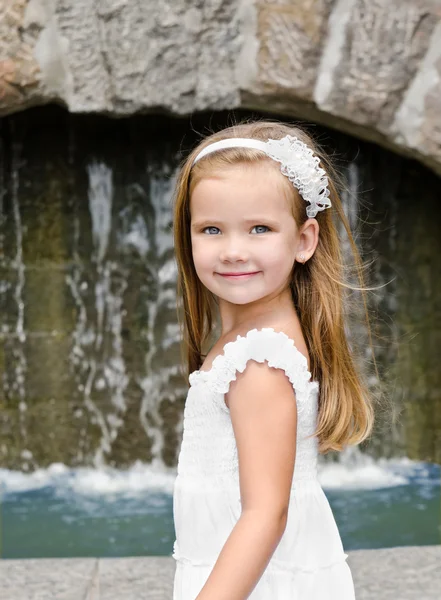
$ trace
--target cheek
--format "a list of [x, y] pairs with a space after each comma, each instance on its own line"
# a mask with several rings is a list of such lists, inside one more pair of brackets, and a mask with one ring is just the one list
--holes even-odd
[[205, 253], [204, 252], [204, 244], [202, 243], [196, 238], [197, 239], [192, 239], [192, 249], [193, 257], [198, 259], [203, 258]]
[[199, 272], [203, 271], [204, 269], [211, 268], [213, 264], [213, 254], [210, 250], [210, 246], [195, 238], [192, 242], [192, 252], [193, 260], [196, 270]]
[[261, 255], [267, 266], [281, 267], [283, 265], [293, 264], [295, 256], [294, 255], [294, 244], [288, 240], [280, 240], [277, 244], [273, 244], [270, 248], [264, 249]]

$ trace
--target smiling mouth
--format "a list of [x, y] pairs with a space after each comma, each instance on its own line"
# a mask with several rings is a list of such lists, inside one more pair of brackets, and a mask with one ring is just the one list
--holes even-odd
[[258, 272], [248, 272], [246, 273], [219, 273], [220, 276], [231, 278], [243, 278], [250, 277], [256, 274], [258, 274]]

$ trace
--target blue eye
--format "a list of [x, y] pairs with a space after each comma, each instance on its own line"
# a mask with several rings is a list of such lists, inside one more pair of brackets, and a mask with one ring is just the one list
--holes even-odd
[[[206, 227], [202, 230], [203, 234], [206, 230], [210, 230], [214, 229], [218, 231], [220, 231], [219, 228], [218, 228], [214, 226], [209, 226], [207, 227]], [[256, 225], [251, 229], [259, 228], [263, 228], [269, 231], [270, 231], [270, 228], [268, 226], [262, 225]], [[266, 233], [266, 231], [260, 232], [257, 233]], [[209, 235], [211, 235], [210, 233]]]
[[204, 230], [211, 229], [217, 229], [218, 231], [220, 230], [216, 227], [214, 226], [210, 226], [205, 228], [201, 231], [204, 232], [206, 231]]
[[[268, 230], [269, 230], [271, 229], [267, 226], [263, 225], [257, 225], [253, 227], [253, 229], [256, 228], [264, 228]], [[264, 231], [263, 233], [265, 233]]]

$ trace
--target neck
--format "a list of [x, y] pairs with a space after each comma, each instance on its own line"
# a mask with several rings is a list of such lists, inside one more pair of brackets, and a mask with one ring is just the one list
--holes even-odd
[[292, 301], [291, 291], [288, 287], [286, 290], [271, 297], [266, 298], [244, 305], [233, 304], [218, 297], [219, 307], [219, 313], [221, 324], [221, 336], [224, 337], [243, 330], [253, 328], [259, 328], [267, 326], [271, 326], [270, 323], [298, 322], [298, 317]]

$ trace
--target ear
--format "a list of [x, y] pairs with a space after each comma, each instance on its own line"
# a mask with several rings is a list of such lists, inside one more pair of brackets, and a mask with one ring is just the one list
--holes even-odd
[[[308, 218], [299, 230], [299, 240], [297, 248], [296, 257], [296, 261], [303, 263], [310, 259], [314, 252], [318, 243], [319, 229], [318, 221], [314, 218]], [[303, 258], [299, 258], [301, 254]]]

